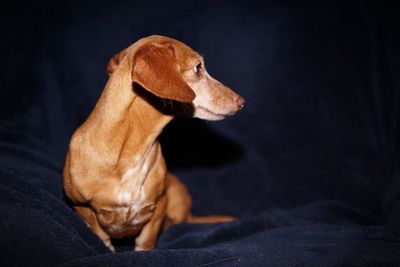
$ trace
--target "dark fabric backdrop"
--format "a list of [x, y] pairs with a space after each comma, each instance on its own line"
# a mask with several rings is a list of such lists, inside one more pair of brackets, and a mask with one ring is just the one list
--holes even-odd
[[[17, 265], [31, 259], [31, 264], [102, 265], [201, 265], [321, 266], [400, 266], [400, 173], [399, 169], [400, 37], [400, 4], [394, 1], [128, 1], [51, 1], [19, 2], [0, 9], [0, 132], [1, 224], [1, 256], [5, 264]], [[213, 226], [176, 226], [161, 236], [158, 249], [149, 253], [120, 252], [112, 256], [72, 212], [63, 198], [61, 172], [70, 136], [91, 111], [106, 82], [106, 65], [109, 58], [138, 39], [151, 34], [166, 35], [182, 41], [204, 55], [209, 73], [245, 97], [246, 105], [242, 112], [221, 122], [206, 122], [194, 119], [177, 119], [166, 128], [161, 139], [168, 165], [188, 186], [192, 196], [196, 215], [225, 214], [239, 217], [238, 223]]]

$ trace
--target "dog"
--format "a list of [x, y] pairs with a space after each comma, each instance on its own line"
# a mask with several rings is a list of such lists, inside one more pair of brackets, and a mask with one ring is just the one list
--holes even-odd
[[162, 36], [154, 35], [139, 40], [113, 57], [109, 62], [107, 68], [109, 78], [97, 103], [85, 122], [75, 131], [71, 138], [63, 173], [65, 194], [72, 202], [73, 208], [89, 227], [104, 243], [110, 250], [115, 251], [110, 238], [133, 237], [135, 251], [155, 249], [158, 233], [174, 224], [183, 223], [213, 223], [230, 221], [234, 218], [223, 216], [193, 217], [191, 211], [191, 198], [187, 189], [175, 176], [167, 171], [158, 138], [164, 127], [177, 115], [174, 108], [180, 106], [186, 115], [207, 120], [220, 120], [241, 110], [244, 105], [244, 99], [230, 89], [211, 77], [206, 71], [203, 58], [196, 52], [178, 40]]

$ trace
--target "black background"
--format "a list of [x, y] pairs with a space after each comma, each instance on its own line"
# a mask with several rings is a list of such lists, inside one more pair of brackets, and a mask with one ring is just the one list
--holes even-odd
[[[226, 214], [245, 219], [275, 208], [289, 208], [326, 201], [337, 201], [358, 210], [364, 215], [359, 224], [398, 225], [400, 183], [395, 173], [399, 163], [400, 67], [400, 4], [394, 1], [179, 1], [51, 1], [19, 2], [0, 10], [0, 116], [2, 124], [39, 139], [52, 149], [60, 171], [70, 135], [84, 121], [96, 102], [106, 82], [106, 63], [114, 54], [144, 36], [158, 34], [181, 40], [204, 56], [210, 74], [246, 98], [245, 108], [238, 114], [221, 122], [206, 122], [195, 119], [177, 119], [166, 127], [161, 139], [168, 165], [188, 186], [192, 195], [195, 214]], [[62, 195], [61, 183], [52, 181], [56, 193]], [[37, 183], [45, 187], [47, 182]]]

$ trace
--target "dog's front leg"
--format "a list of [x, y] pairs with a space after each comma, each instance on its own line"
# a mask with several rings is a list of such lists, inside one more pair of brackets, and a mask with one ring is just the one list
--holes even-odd
[[140, 234], [136, 237], [135, 242], [135, 251], [139, 251], [148, 250], [155, 248], [156, 243], [158, 235], [164, 219], [167, 201], [166, 195], [162, 195], [157, 201], [156, 208], [153, 215], [150, 220], [143, 228]]
[[93, 211], [89, 207], [79, 206], [75, 206], [74, 208], [75, 210], [79, 215], [86, 223], [92, 230], [104, 243], [112, 252], [115, 252], [115, 249], [111, 243], [110, 236], [106, 233], [104, 231], [99, 224], [97, 220], [97, 218]]

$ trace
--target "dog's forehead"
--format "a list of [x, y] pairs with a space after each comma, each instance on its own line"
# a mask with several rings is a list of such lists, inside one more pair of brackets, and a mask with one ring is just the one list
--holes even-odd
[[202, 57], [195, 51], [188, 46], [181, 42], [174, 40], [173, 39], [173, 44], [175, 48], [175, 54], [178, 60], [183, 65], [187, 67], [191, 67], [192, 65], [197, 64], [202, 60]]
[[174, 50], [174, 54], [181, 68], [186, 69], [192, 68], [193, 66], [198, 64], [198, 63], [204, 61], [200, 54], [195, 51], [191, 48], [182, 42], [173, 38], [157, 35], [153, 35], [144, 38], [135, 43], [132, 47], [134, 52], [139, 47], [148, 44], [159, 44], [163, 45], [168, 44], [173, 46]]

